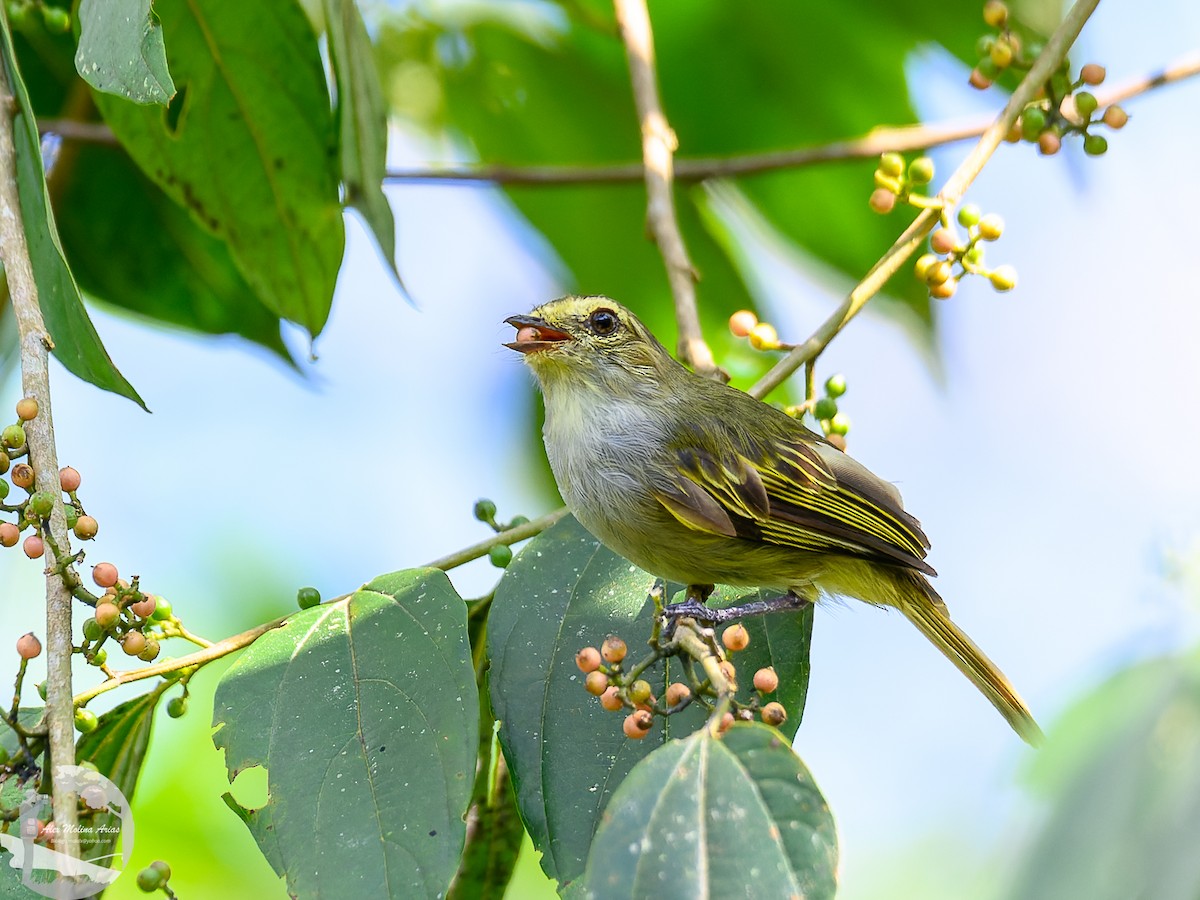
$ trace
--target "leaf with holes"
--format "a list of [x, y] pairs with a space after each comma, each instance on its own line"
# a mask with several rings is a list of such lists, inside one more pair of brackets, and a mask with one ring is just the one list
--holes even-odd
[[317, 39], [300, 6], [290, 0], [263, 0], [253, 3], [169, 3], [159, 9], [169, 65], [179, 90], [166, 111], [139, 106], [105, 93], [93, 96], [107, 123], [142, 170], [207, 229], [226, 241], [236, 263], [264, 306], [318, 334], [327, 319], [344, 243], [334, 125]]
[[292, 895], [336, 898], [440, 896], [457, 868], [465, 837], [464, 815], [472, 793], [478, 744], [478, 698], [467, 633], [465, 605], [441, 570], [419, 569], [382, 576], [345, 598], [300, 612], [280, 628], [263, 635], [223, 676], [215, 697], [215, 744], [224, 751], [231, 779], [248, 766], [265, 765], [268, 772], [268, 801], [261, 809], [243, 810], [227, 794], [226, 801], [246, 822], [270, 864], [287, 879]]
[[804, 764], [775, 729], [756, 723], [737, 723], [721, 738], [702, 729], [685, 740], [669, 742], [636, 766], [614, 795], [594, 842], [585, 880], [588, 897], [600, 900], [654, 896], [660, 900], [744, 896], [752, 884], [754, 896], [827, 900], [835, 895], [838, 852], [834, 822], [827, 805]]
[[151, 9], [151, 0], [81, 0], [78, 12], [80, 32], [74, 65], [82, 78], [98, 90], [125, 97], [139, 104], [167, 104], [176, 90], [168, 70], [161, 28]]
[[[546, 872], [566, 885], [582, 874], [590, 843], [607, 801], [636, 763], [666, 739], [691, 734], [705, 718], [697, 704], [664, 721], [658, 720], [646, 739], [633, 741], [623, 737], [620, 714], [605, 711], [583, 688], [583, 678], [573, 659], [582, 646], [599, 646], [609, 633], [622, 637], [630, 648], [629, 665], [636, 662], [652, 629], [653, 605], [646, 596], [655, 579], [602, 546], [570, 515], [531, 541], [508, 567], [497, 589], [488, 624], [491, 699], [522, 815]], [[750, 647], [735, 658], [739, 671], [750, 673], [763, 665], [774, 665], [781, 676], [780, 700], [789, 705], [789, 736], [799, 723], [807, 680], [812, 608], [746, 621], [751, 637]], [[644, 674], [659, 697], [668, 683], [683, 677], [678, 661], [671, 659]], [[724, 589], [718, 598], [724, 603], [752, 599]]]

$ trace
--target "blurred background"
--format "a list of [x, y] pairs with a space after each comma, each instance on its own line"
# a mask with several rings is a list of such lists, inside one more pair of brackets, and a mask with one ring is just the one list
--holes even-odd
[[[1027, 145], [1003, 145], [967, 197], [1007, 223], [989, 258], [1017, 266], [1021, 283], [1008, 295], [970, 279], [929, 317], [906, 282], [849, 326], [822, 358], [817, 375], [846, 374], [849, 452], [898, 486], [931, 537], [939, 587], [956, 619], [1014, 680], [1052, 738], [1047, 751], [1030, 752], [965, 680], [900, 617], [852, 603], [818, 610], [808, 706], [795, 743], [839, 822], [843, 898], [1196, 897], [1200, 878], [1194, 848], [1200, 839], [1200, 481], [1195, 474], [1200, 386], [1196, 145], [1200, 79], [1155, 90], [1124, 105], [1131, 118], [1102, 158], [1085, 158], [1076, 139], [1051, 159]], [[613, 294], [647, 312], [667, 344], [674, 342], [666, 282], [638, 215], [611, 218], [595, 190], [401, 182], [386, 189], [397, 221], [397, 264], [415, 304], [407, 303], [354, 214], [329, 324], [311, 347], [301, 331], [284, 333], [299, 370], [246, 341], [154, 328], [106, 304], [91, 309], [107, 348], [154, 413], [53, 370], [59, 460], [83, 473], [82, 499], [101, 527], [87, 562], [110, 561], [165, 597], [192, 630], [217, 639], [288, 611], [301, 584], [333, 597], [387, 571], [422, 564], [489, 534], [470, 514], [476, 498], [494, 498], [503, 518], [557, 507], [536, 429], [540, 403], [501, 320], [569, 290]], [[835, 234], [832, 247], [794, 240], [758, 212], [784, 175], [686, 189], [747, 276], [757, 310], [788, 340], [804, 339], [845, 294], [853, 259], [875, 259], [908, 220], [896, 212], [856, 238], [854, 221], [820, 191], [852, 185], [836, 202], [866, 210], [870, 163], [813, 168], [769, 212]], [[135, 808], [134, 870], [159, 857], [170, 860], [179, 896], [286, 896], [246, 829], [222, 803], [226, 772], [208, 737], [217, 664], [193, 679], [189, 713], [178, 721], [159, 716]], [[468, 86], [421, 71], [403, 48], [431, 39], [445, 58], [486, 54], [488, 31], [471, 46], [465, 22], [499, 18], [550, 46], [562, 19], [551, 4], [427, 4], [367, 7], [396, 113], [389, 157], [396, 168], [446, 161], [540, 162], [532, 144], [561, 161], [637, 158], [634, 125], [574, 154], [526, 132], [506, 134], [494, 156], [455, 135], [453, 114]], [[1197, 46], [1200, 6], [1108, 2], [1090, 20], [1071, 60], [1106, 64], [1111, 84], [1151, 74]], [[931, 41], [903, 48], [906, 84], [877, 87], [906, 94], [922, 121], [970, 117], [998, 110], [1004, 95], [968, 88], [969, 65]], [[780, 73], [738, 70], [689, 47], [686, 12], [654, 3], [667, 112], [683, 106], [687, 78], [754, 94]], [[13, 551], [0, 555], [0, 647], [28, 630], [43, 634], [41, 567]], [[746, 303], [703, 265], [699, 295], [718, 354], [745, 385], [765, 363], [719, 330], [728, 312]], [[875, 90], [877, 73], [860, 70], [790, 89], [793, 105], [764, 107], [780, 127], [814, 115], [804, 91], [827, 92], [826, 106]], [[497, 117], [535, 105], [537, 89], [498, 69]], [[451, 573], [464, 597], [486, 593], [499, 573], [482, 560]], [[694, 143], [680, 125], [681, 156], [734, 151], [754, 142], [717, 119], [727, 145]], [[527, 853], [509, 897], [553, 896]], [[583, 250], [613, 242], [645, 244], [626, 269], [597, 253], [588, 269]], [[266, 779], [247, 771], [232, 789], [243, 805], [262, 803]], [[939, 184], [971, 144], [935, 150]], [[820, 123], [830, 137], [862, 133], [851, 113]], [[570, 233], [551, 241], [530, 222], [555, 215]], [[645, 203], [640, 184], [615, 189], [628, 210]], [[140, 897], [131, 878], [120, 879], [107, 897]], [[9, 376], [5, 404], [20, 397], [16, 376]]]

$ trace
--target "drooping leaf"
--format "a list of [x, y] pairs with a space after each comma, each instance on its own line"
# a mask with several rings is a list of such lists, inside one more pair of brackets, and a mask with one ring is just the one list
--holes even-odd
[[381, 254], [398, 283], [403, 287], [395, 262], [395, 225], [392, 210], [383, 191], [383, 182], [386, 171], [387, 132], [387, 110], [368, 32], [355, 0], [323, 0], [329, 45], [337, 86], [337, 116], [342, 177], [346, 204], [359, 210], [374, 236]]
[[215, 744], [224, 751], [231, 778], [248, 766], [265, 765], [268, 771], [268, 801], [261, 809], [240, 809], [230, 796], [226, 801], [243, 817], [266, 857], [294, 895], [336, 898], [440, 896], [455, 872], [464, 842], [464, 817], [474, 780], [478, 737], [477, 694], [466, 628], [465, 605], [441, 571], [422, 569], [381, 576], [348, 597], [298, 613], [286, 625], [261, 637], [223, 676], [215, 698]]
[[[608, 798], [638, 761], [668, 737], [690, 734], [704, 719], [698, 704], [656, 725], [645, 739], [633, 742], [622, 735], [620, 715], [605, 711], [583, 688], [583, 678], [573, 659], [582, 646], [598, 646], [610, 633], [622, 637], [631, 649], [631, 665], [652, 629], [653, 605], [647, 595], [655, 579], [601, 545], [569, 515], [529, 543], [509, 566], [498, 587], [488, 622], [491, 696], [521, 813], [547, 873], [566, 885], [582, 873], [591, 839]], [[752, 674], [759, 666], [774, 665], [786, 686], [780, 699], [802, 708], [812, 619], [810, 609], [745, 622], [752, 635], [750, 647], [737, 657], [738, 670]], [[667, 684], [683, 677], [677, 661], [669, 659], [667, 665], [643, 673], [660, 697]], [[789, 709], [789, 736], [799, 724], [801, 709]], [[724, 592], [719, 599], [732, 600], [735, 592]]]
[[[80, 736], [76, 746], [77, 762], [88, 761], [95, 765], [100, 773], [115, 784], [127, 801], [132, 801], [149, 742], [155, 710], [159, 699], [169, 685], [165, 681], [158, 688], [121, 704], [99, 717], [97, 726], [93, 731]], [[96, 839], [87, 846], [86, 859], [104, 859], [114, 852], [120, 832], [119, 817], [106, 811], [94, 815], [90, 823], [91, 829], [81, 835], [93, 835]]]
[[53, 352], [66, 368], [78, 377], [101, 388], [129, 398], [145, 408], [144, 402], [112, 362], [83, 306], [79, 291], [63, 254], [46, 185], [39, 137], [32, 107], [18, 68], [13, 44], [6, 17], [0, 15], [0, 52], [15, 102], [12, 117], [17, 182], [23, 226], [38, 293], [38, 302], [48, 331], [54, 344]]
[[779, 733], [760, 723], [737, 723], [719, 739], [703, 729], [684, 740], [668, 742], [637, 765], [614, 794], [595, 838], [585, 879], [587, 896], [601, 900], [644, 897], [675, 898], [754, 896], [825, 900], [835, 895], [838, 850], [832, 815], [807, 769]]
[[326, 322], [344, 245], [333, 120], [316, 38], [302, 10], [291, 0], [270, 0], [242, 5], [200, 0], [191, 3], [173, 2], [159, 8], [168, 61], [178, 89], [167, 111], [141, 107], [108, 94], [93, 95], [102, 115], [142, 170], [202, 225], [228, 243], [231, 254], [263, 305], [317, 334]]
[[80, 76], [97, 90], [115, 94], [141, 104], [167, 104], [175, 90], [167, 65], [161, 28], [151, 8], [151, 0], [81, 0], [78, 12], [80, 34], [75, 63]]

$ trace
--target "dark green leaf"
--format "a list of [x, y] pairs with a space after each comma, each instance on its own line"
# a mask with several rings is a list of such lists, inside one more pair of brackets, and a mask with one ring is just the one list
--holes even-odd
[[[592, 835], [610, 795], [639, 760], [668, 737], [689, 734], [704, 718], [697, 704], [655, 726], [649, 737], [636, 742], [623, 737], [620, 714], [606, 712], [585, 689], [573, 657], [583, 646], [598, 646], [609, 633], [621, 636], [631, 648], [632, 663], [652, 628], [653, 606], [646, 596], [655, 579], [603, 547], [569, 515], [529, 543], [510, 565], [498, 587], [488, 623], [492, 707], [501, 725], [500, 736], [516, 789], [519, 808], [548, 874], [566, 884], [582, 873]], [[802, 707], [812, 609], [746, 622], [752, 636], [750, 648], [736, 659], [747, 684], [758, 666], [774, 664], [788, 692], [782, 699]], [[666, 667], [646, 671], [658, 697], [669, 683], [682, 677], [679, 664], [671, 659]], [[791, 734], [800, 719], [800, 709], [789, 710]]]
[[80, 33], [75, 65], [81, 77], [98, 90], [122, 96], [137, 103], [167, 104], [175, 90], [167, 65], [161, 28], [151, 9], [151, 0], [81, 0], [78, 11]]
[[323, 0], [331, 58], [337, 85], [337, 114], [342, 175], [346, 204], [359, 210], [373, 234], [383, 257], [397, 281], [403, 287], [395, 262], [395, 228], [393, 214], [382, 187], [386, 169], [387, 132], [387, 110], [369, 36], [355, 0]]
[[836, 889], [837, 843], [832, 815], [808, 771], [778, 732], [760, 723], [738, 723], [719, 739], [703, 729], [685, 740], [668, 742], [636, 766], [616, 792], [595, 837], [586, 877], [588, 896], [600, 899], [641, 897], [674, 898], [753, 896], [758, 897], [833, 898]]
[[286, 625], [261, 637], [222, 678], [215, 698], [215, 743], [224, 750], [231, 778], [248, 766], [265, 765], [268, 771], [268, 801], [261, 809], [241, 811], [264, 854], [294, 895], [337, 898], [437, 896], [443, 894], [456, 869], [464, 841], [466, 811], [474, 779], [478, 737], [478, 701], [466, 627], [465, 605], [440, 570], [411, 570], [380, 577], [348, 597], [298, 613]]
[[266, 347], [284, 359], [291, 360], [280, 336], [280, 319], [260, 302], [234, 263], [226, 244], [206, 231], [138, 170], [121, 148], [92, 145], [80, 148], [57, 198], [58, 207], [71, 213], [62, 220], [62, 242], [81, 286], [88, 296], [152, 319], [203, 333], [237, 334]]
[[[132, 801], [150, 738], [155, 709], [160, 696], [169, 685], [164, 682], [159, 688], [121, 704], [99, 717], [97, 728], [79, 737], [76, 748], [77, 762], [89, 761], [120, 790], [127, 801]], [[87, 859], [104, 859], [114, 852], [120, 832], [120, 818], [109, 812], [94, 814], [90, 822], [91, 830], [80, 832], [81, 839], [90, 835], [98, 838], [85, 846]]]
[[60, 244], [45, 180], [37, 126], [26, 90], [17, 67], [15, 53], [6, 17], [0, 16], [1, 47], [6, 75], [15, 97], [15, 107], [12, 111], [18, 187], [24, 231], [28, 245], [39, 302], [47, 329], [54, 343], [54, 354], [67, 369], [85, 381], [133, 400], [145, 408], [139, 395], [117, 369], [108, 355], [84, 307]]
[[327, 318], [344, 243], [333, 121], [316, 38], [299, 5], [287, 0], [238, 4], [207, 2], [165, 4], [159, 9], [168, 59], [178, 90], [167, 111], [141, 107], [107, 94], [95, 94], [96, 102], [109, 125], [141, 169], [210, 231], [226, 241], [236, 262], [263, 305], [318, 334]]

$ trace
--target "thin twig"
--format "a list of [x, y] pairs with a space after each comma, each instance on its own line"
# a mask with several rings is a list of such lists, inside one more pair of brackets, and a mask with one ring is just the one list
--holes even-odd
[[121, 672], [114, 672], [112, 677], [74, 697], [74, 705], [83, 706], [95, 697], [122, 685], [148, 678], [164, 675], [194, 666], [199, 667], [248, 646], [265, 634], [283, 625], [294, 613], [283, 616], [212, 644], [205, 648], [180, 658], [166, 660], [138, 669]]
[[[0, 257], [7, 277], [14, 317], [17, 323], [23, 393], [37, 401], [39, 414], [24, 425], [37, 490], [49, 493], [55, 499], [48, 529], [61, 553], [70, 555], [54, 439], [47, 359], [52, 343], [43, 320], [26, 237], [18, 189], [14, 131], [18, 100], [4, 70], [0, 65], [0, 164]], [[45, 721], [49, 743], [51, 774], [75, 764], [74, 713], [71, 696], [72, 628], [72, 595], [57, 570], [56, 559], [50, 559], [46, 568], [46, 641], [47, 665]], [[76, 796], [62, 786], [53, 791], [53, 815], [60, 837], [57, 850], [78, 858]]]
[[793, 349], [747, 392], [761, 399], [803, 365], [815, 359], [841, 330], [906, 262], [937, 224], [943, 212], [955, 206], [1017, 120], [1024, 108], [1062, 62], [1099, 0], [1077, 0], [1048, 41], [1043, 52], [1014, 91], [1002, 112], [983, 133], [975, 147], [945, 183], [938, 195], [939, 204], [922, 210], [915, 219], [834, 312], [807, 340]]
[[537, 535], [548, 528], [566, 515], [568, 510], [563, 507], [516, 527], [499, 532], [488, 538], [475, 544], [426, 564], [426, 567], [449, 570], [486, 555], [495, 546], [513, 544]]
[[634, 97], [640, 125], [647, 196], [647, 222], [664, 261], [673, 298], [678, 329], [678, 356], [698, 372], [707, 374], [716, 372], [714, 360], [702, 334], [695, 293], [696, 272], [688, 256], [676, 215], [673, 188], [673, 155], [678, 142], [663, 111], [658, 89], [652, 30], [645, 0], [613, 0], [620, 33], [627, 52]]

